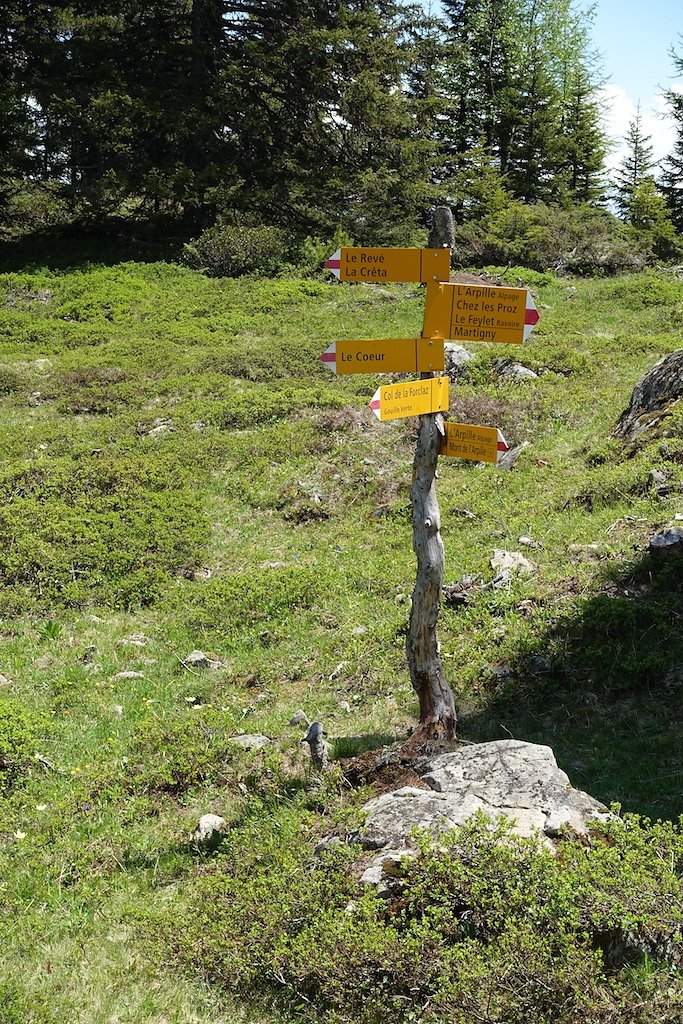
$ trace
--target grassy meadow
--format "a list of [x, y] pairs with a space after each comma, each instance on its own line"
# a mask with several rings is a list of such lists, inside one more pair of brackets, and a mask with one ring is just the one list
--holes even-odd
[[[338, 755], [406, 738], [418, 711], [405, 666], [404, 640], [414, 576], [409, 500], [415, 421], [377, 422], [367, 407], [379, 377], [333, 377], [318, 358], [335, 337], [408, 337], [420, 334], [424, 293], [419, 286], [344, 286], [313, 279], [213, 279], [169, 262], [90, 263], [69, 268], [16, 267], [0, 276], [0, 909], [0, 1023], [270, 1024], [316, 1014], [303, 983], [296, 998], [276, 999], [270, 982], [244, 998], [215, 970], [215, 955], [187, 952], [197, 881], [212, 877], [216, 859], [195, 849], [190, 838], [200, 814], [213, 811], [236, 823], [227, 852], [247, 880], [278, 846], [310, 849], [318, 837], [351, 826], [369, 791], [312, 783], [294, 712], [322, 721]], [[501, 428], [511, 446], [529, 442], [511, 473], [442, 458], [438, 483], [448, 583], [468, 574], [490, 582], [494, 549], [523, 552], [535, 569], [501, 589], [482, 589], [466, 606], [443, 606], [439, 632], [447, 676], [456, 696], [462, 737], [472, 740], [512, 737], [550, 744], [573, 784], [626, 811], [675, 822], [683, 810], [683, 585], [679, 566], [654, 566], [646, 552], [649, 537], [683, 511], [683, 412], [673, 413], [661, 434], [627, 450], [610, 435], [641, 374], [682, 343], [683, 283], [668, 272], [583, 282], [512, 270], [504, 281], [531, 285], [542, 319], [525, 348], [481, 345], [451, 395], [451, 416]], [[516, 359], [538, 372], [538, 379], [509, 382], [495, 368], [500, 357]], [[263, 733], [278, 742], [252, 754], [229, 742], [239, 733]], [[633, 982], [646, 1006], [661, 997], [649, 970]], [[211, 655], [212, 668], [191, 668], [184, 660], [196, 648]], [[647, 484], [651, 469], [668, 471], [666, 494]], [[395, 1021], [433, 1019], [406, 1015], [390, 1004]], [[248, 971], [234, 949], [235, 975]]]

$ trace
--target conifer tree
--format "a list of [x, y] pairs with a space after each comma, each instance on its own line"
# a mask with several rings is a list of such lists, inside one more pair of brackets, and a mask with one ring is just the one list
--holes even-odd
[[[667, 89], [663, 94], [669, 109], [669, 115], [675, 123], [676, 135], [672, 152], [664, 160], [660, 184], [670, 212], [672, 221], [678, 231], [683, 231], [683, 93], [673, 89]], [[670, 55], [674, 65], [675, 77], [683, 76], [683, 55], [678, 53], [672, 48]]]
[[635, 117], [629, 123], [625, 141], [627, 150], [619, 166], [614, 172], [613, 197], [620, 217], [625, 220], [630, 220], [630, 212], [634, 193], [643, 182], [649, 178], [651, 172], [656, 165], [654, 159], [650, 136], [644, 134], [639, 102]]
[[451, 179], [461, 181], [473, 153], [487, 148], [493, 166], [513, 197], [529, 201], [592, 201], [600, 196], [605, 146], [597, 100], [598, 78], [590, 44], [590, 12], [575, 11], [571, 0], [444, 0], [445, 20], [444, 58], [451, 86], [448, 122], [443, 131], [443, 147], [448, 156]]

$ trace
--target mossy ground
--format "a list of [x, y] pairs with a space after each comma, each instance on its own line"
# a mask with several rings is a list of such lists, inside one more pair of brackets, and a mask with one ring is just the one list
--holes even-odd
[[[377, 423], [367, 408], [377, 377], [332, 378], [317, 358], [335, 337], [406, 337], [419, 334], [424, 294], [418, 286], [337, 286], [314, 280], [212, 280], [170, 263], [122, 263], [65, 270], [17, 269], [0, 277], [0, 658], [2, 719], [20, 746], [31, 740], [43, 760], [21, 758], [0, 792], [3, 926], [0, 1022], [274, 1021], [281, 1018], [265, 1005], [249, 1011], [149, 955], [150, 915], [166, 922], [185, 911], [185, 885], [204, 865], [188, 838], [199, 814], [211, 810], [239, 820], [247, 800], [296, 806], [300, 815], [353, 814], [354, 795], [320, 795], [307, 805], [300, 732], [286, 723], [300, 706], [334, 737], [403, 738], [415, 720], [416, 706], [405, 668], [404, 637], [414, 573], [408, 496], [415, 423]], [[524, 349], [472, 345], [477, 357], [451, 398], [454, 414], [501, 427], [510, 443], [531, 442], [512, 473], [442, 459], [439, 484], [447, 581], [472, 573], [489, 581], [494, 547], [517, 551], [523, 534], [539, 545], [524, 551], [536, 569], [501, 591], [485, 590], [465, 608], [443, 608], [440, 630], [444, 663], [461, 712], [461, 734], [469, 739], [521, 738], [550, 744], [575, 784], [635, 812], [676, 820], [682, 809], [683, 594], [680, 569], [654, 566], [645, 553], [649, 536], [683, 509], [683, 426], [675, 416], [664, 427], [670, 435], [627, 452], [609, 436], [635, 382], [659, 357], [682, 345], [683, 285], [670, 276], [649, 274], [612, 281], [535, 283], [541, 322]], [[255, 760], [224, 741], [240, 730], [281, 737], [281, 753]], [[517, 384], [499, 379], [493, 362], [502, 355], [525, 361], [540, 377]], [[181, 661], [194, 647], [212, 652], [223, 667], [190, 672]], [[651, 468], [668, 470], [670, 491], [662, 497], [646, 486]]]

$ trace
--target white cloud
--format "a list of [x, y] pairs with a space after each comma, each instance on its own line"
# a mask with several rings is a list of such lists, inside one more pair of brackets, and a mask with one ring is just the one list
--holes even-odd
[[[609, 84], [602, 87], [600, 94], [603, 110], [603, 124], [607, 135], [613, 145], [607, 157], [608, 172], [620, 164], [626, 152], [624, 140], [629, 124], [637, 115], [636, 104], [624, 88], [613, 84]], [[672, 150], [676, 133], [673, 121], [668, 117], [666, 103], [661, 95], [656, 95], [647, 101], [641, 101], [640, 108], [643, 133], [651, 138], [651, 143], [655, 160], [660, 161]], [[673, 89], [683, 91], [683, 85], [674, 85]]]

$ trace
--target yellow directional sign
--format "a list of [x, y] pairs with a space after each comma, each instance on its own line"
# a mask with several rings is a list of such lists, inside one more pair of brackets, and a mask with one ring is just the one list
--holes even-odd
[[423, 379], [379, 387], [369, 405], [379, 420], [387, 420], [431, 413], [447, 410], [449, 398], [449, 377]]
[[442, 440], [440, 448], [440, 454], [479, 462], [497, 462], [498, 454], [508, 450], [508, 446], [501, 432], [495, 427], [478, 426], [456, 423], [448, 420], [445, 424], [445, 436]]
[[444, 339], [420, 339], [340, 340], [333, 343], [325, 351], [320, 358], [329, 370], [338, 374], [423, 372], [444, 370]]
[[450, 251], [446, 249], [398, 248], [383, 247], [379, 248], [344, 247], [336, 251], [325, 263], [325, 267], [329, 270], [341, 281], [362, 282], [426, 282], [448, 281], [450, 272]]
[[428, 283], [425, 306], [423, 337], [441, 337], [457, 340], [523, 344], [540, 318], [528, 289], [495, 286], [436, 283]]

